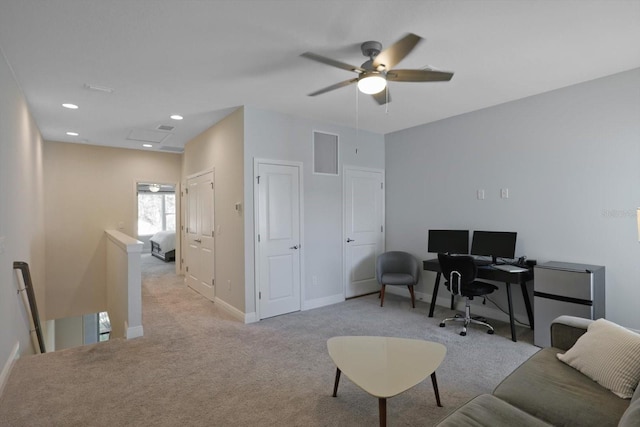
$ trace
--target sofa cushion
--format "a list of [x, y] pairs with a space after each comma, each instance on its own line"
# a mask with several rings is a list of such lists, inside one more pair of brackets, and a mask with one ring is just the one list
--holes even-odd
[[575, 369], [559, 361], [555, 355], [561, 350], [551, 347], [539, 351], [501, 382], [495, 390], [494, 395], [507, 402], [512, 404], [534, 416], [556, 426], [616, 426], [622, 415], [629, 405], [629, 401], [618, 397]]
[[579, 338], [575, 344], [565, 354], [558, 354], [558, 358], [600, 384], [622, 398], [631, 398], [640, 380], [640, 335], [605, 319], [599, 319], [589, 325], [586, 333]]
[[451, 414], [436, 426], [439, 427], [484, 427], [509, 426], [549, 427], [550, 425], [503, 401], [489, 394], [483, 394], [475, 398]]
[[640, 399], [634, 399], [630, 405], [623, 415], [617, 427], [635, 427], [640, 426]]

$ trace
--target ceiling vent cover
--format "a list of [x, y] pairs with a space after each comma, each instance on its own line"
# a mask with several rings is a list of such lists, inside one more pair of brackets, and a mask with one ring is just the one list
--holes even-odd
[[185, 150], [181, 147], [167, 146], [163, 146], [159, 148], [161, 149], [160, 150], [169, 152], [180, 153], [181, 153]]
[[175, 129], [175, 126], [167, 125], [161, 125], [157, 127], [158, 130], [165, 131], [171, 131]]
[[129, 134], [127, 138], [129, 140], [145, 142], [152, 143], [161, 143], [168, 138], [172, 134], [164, 132], [154, 131], [156, 130], [133, 129]]

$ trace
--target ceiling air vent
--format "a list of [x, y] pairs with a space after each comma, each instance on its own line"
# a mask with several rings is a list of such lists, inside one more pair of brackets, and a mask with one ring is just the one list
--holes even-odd
[[129, 140], [145, 142], [152, 143], [161, 143], [173, 134], [153, 130], [137, 129], [133, 129], [129, 134], [127, 138]]
[[161, 125], [157, 127], [158, 130], [165, 131], [170, 131], [174, 130], [175, 126], [167, 125]]
[[161, 151], [165, 151], [177, 153], [182, 153], [184, 150], [184, 148], [180, 147], [167, 146], [163, 146], [159, 148]]
[[109, 87], [103, 86], [94, 85], [86, 83], [85, 82], [84, 87], [84, 88], [88, 90], [97, 91], [107, 93], [113, 93], [115, 89]]

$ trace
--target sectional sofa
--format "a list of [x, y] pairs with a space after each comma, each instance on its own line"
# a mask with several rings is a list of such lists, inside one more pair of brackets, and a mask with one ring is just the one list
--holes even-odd
[[551, 324], [551, 347], [541, 349], [500, 383], [493, 393], [478, 396], [451, 414], [439, 423], [437, 427], [555, 426], [604, 427], [608, 426], [629, 427], [640, 427], [640, 388], [637, 381], [640, 376], [640, 334], [602, 319], [597, 321], [562, 315]]

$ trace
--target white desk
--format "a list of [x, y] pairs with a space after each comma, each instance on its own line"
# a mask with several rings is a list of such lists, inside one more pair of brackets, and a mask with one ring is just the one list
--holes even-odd
[[341, 371], [354, 383], [368, 393], [379, 399], [380, 426], [386, 426], [386, 399], [402, 393], [424, 380], [427, 376], [431, 375], [437, 405], [441, 407], [435, 372], [445, 357], [446, 349], [442, 344], [422, 340], [386, 337], [360, 336], [331, 337], [327, 342], [328, 352], [337, 367], [333, 396], [336, 397]]

